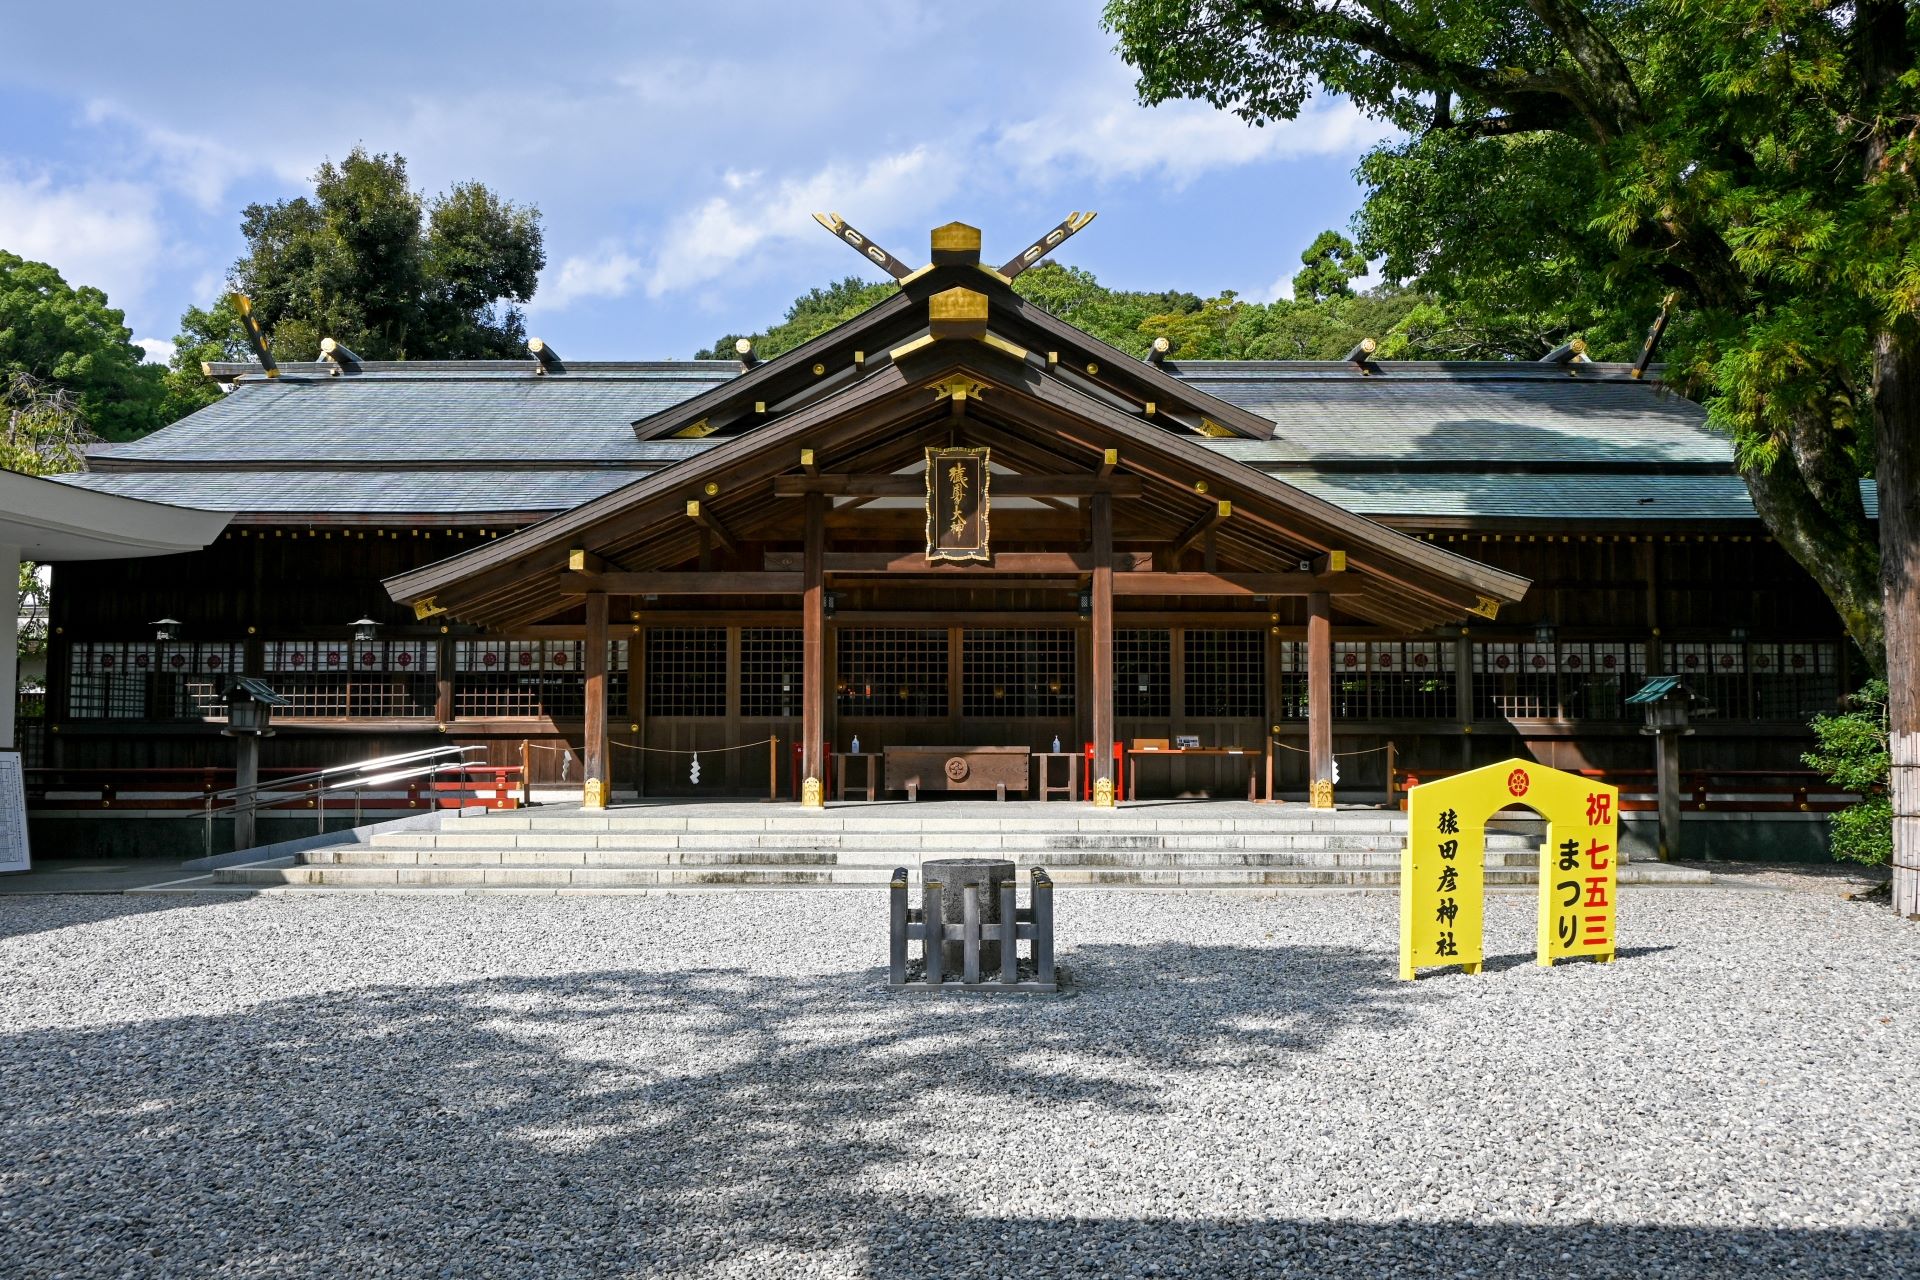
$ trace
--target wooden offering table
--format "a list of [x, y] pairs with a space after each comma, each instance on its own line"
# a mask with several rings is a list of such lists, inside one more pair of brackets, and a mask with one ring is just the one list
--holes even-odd
[[[1142, 758], [1169, 757], [1175, 758], [1236, 756], [1246, 757], [1250, 764], [1256, 764], [1261, 758], [1259, 751], [1234, 747], [1221, 747], [1213, 748], [1185, 747], [1133, 746], [1125, 752], [1131, 763], [1128, 773], [1126, 796], [1128, 800], [1137, 800], [1138, 769]], [[1248, 777], [1248, 800], [1255, 799], [1256, 777], [1257, 769], [1250, 769]]]
[[906, 790], [909, 800], [917, 800], [920, 790], [969, 791], [993, 791], [1004, 802], [1008, 791], [1028, 792], [1030, 785], [1030, 748], [1022, 746], [907, 746], [885, 748], [885, 784], [887, 791]]

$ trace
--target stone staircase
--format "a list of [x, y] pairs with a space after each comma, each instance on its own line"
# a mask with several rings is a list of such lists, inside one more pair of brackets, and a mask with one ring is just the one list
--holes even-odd
[[[947, 856], [997, 854], [1025, 869], [1044, 865], [1058, 885], [1177, 889], [1394, 888], [1406, 829], [1405, 815], [1371, 809], [1319, 810], [1220, 801], [1133, 807], [1102, 813], [1077, 806], [951, 802], [852, 806], [819, 812], [772, 804], [641, 805], [588, 814], [573, 806], [543, 806], [516, 812], [444, 814], [436, 829], [375, 832], [367, 842], [310, 850], [295, 857], [214, 870], [213, 882], [222, 887], [535, 892], [677, 890], [712, 888], [884, 885], [895, 868]], [[1486, 879], [1488, 886], [1526, 886], [1536, 881], [1536, 841], [1520, 833], [1496, 832], [1488, 836]], [[1657, 864], [1622, 866], [1623, 883], [1704, 882], [1705, 875]]]

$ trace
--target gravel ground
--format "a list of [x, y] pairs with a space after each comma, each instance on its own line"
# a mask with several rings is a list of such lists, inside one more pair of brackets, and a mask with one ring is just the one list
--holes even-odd
[[890, 997], [880, 990], [885, 898], [865, 892], [566, 899], [295, 896], [245, 900], [49, 897], [0, 900], [0, 1276], [1109, 1276], [1916, 1276], [1920, 1264], [1920, 926], [1828, 894], [1715, 890], [1630, 893], [1619, 964], [1533, 967], [1529, 900], [1490, 900], [1488, 972], [1394, 982], [1392, 898], [1060, 893], [1062, 958], [1080, 988], [1072, 999], [1000, 1001]]

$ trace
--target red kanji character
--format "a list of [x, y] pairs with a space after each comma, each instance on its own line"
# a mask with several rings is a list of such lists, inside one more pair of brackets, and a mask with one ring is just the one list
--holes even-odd
[[1597, 871], [1608, 869], [1611, 865], [1611, 859], [1602, 861], [1600, 855], [1610, 852], [1610, 846], [1594, 840], [1590, 842], [1588, 852], [1590, 869]]
[[1606, 894], [1607, 877], [1586, 877], [1587, 897], [1583, 905], [1590, 907], [1605, 907], [1609, 905]]
[[1612, 797], [1605, 793], [1591, 793], [1587, 798], [1587, 819], [1590, 826], [1604, 825], [1610, 820]]
[[1604, 939], [1607, 931], [1607, 917], [1603, 915], [1591, 915], [1584, 917], [1586, 938], [1589, 942]]

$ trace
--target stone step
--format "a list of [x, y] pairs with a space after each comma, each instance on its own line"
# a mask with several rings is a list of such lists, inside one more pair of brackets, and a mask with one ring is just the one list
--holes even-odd
[[[925, 859], [896, 851], [886, 855], [824, 851], [773, 851], [748, 849], [663, 851], [515, 848], [479, 850], [396, 849], [358, 846], [311, 850], [300, 858], [307, 865], [333, 866], [520, 867], [620, 867], [831, 866], [889, 869], [903, 864], [917, 869]], [[1023, 867], [1162, 867], [1166, 868], [1241, 867], [1398, 867], [1398, 850], [1144, 850], [1114, 850], [1029, 850], [1001, 852]], [[1524, 851], [1490, 851], [1484, 863], [1489, 867], [1531, 867], [1538, 854]]]
[[[606, 889], [695, 886], [882, 886], [890, 881], [892, 871], [880, 868], [768, 868], [760, 867], [698, 868], [676, 867], [622, 868], [289, 866], [227, 868], [214, 873], [217, 884], [257, 887], [294, 886], [366, 889]], [[1397, 883], [1397, 871], [1383, 868], [1064, 868], [1052, 875], [1056, 885], [1119, 888], [1200, 888], [1223, 889], [1344, 886], [1391, 887]], [[1528, 872], [1514, 869], [1488, 869], [1488, 885], [1523, 885], [1532, 882]]]
[[[291, 865], [223, 868], [212, 874], [216, 885], [263, 889], [301, 887], [397, 891], [458, 889], [509, 891], [612, 890], [737, 887], [879, 887], [891, 881], [891, 869], [880, 867], [690, 866], [607, 867]], [[1062, 886], [1153, 889], [1396, 888], [1397, 868], [1382, 866], [1338, 867], [1182, 867], [1158, 868], [1126, 867], [1062, 867], [1053, 871], [1053, 882]], [[1703, 871], [1654, 865], [1622, 867], [1624, 884], [1705, 884], [1711, 879]], [[1488, 887], [1521, 887], [1537, 882], [1530, 868], [1491, 867], [1485, 872]]]
[[1081, 831], [1092, 834], [1141, 833], [1283, 833], [1317, 832], [1405, 834], [1408, 826], [1404, 815], [1364, 812], [1313, 815], [1313, 811], [1301, 810], [1297, 816], [1187, 818], [1073, 815], [1064, 808], [1061, 818], [1001, 818], [990, 815], [971, 818], [852, 816], [795, 813], [757, 817], [663, 815], [656, 817], [627, 817], [620, 814], [584, 815], [575, 811], [546, 816], [530, 811], [449, 816], [443, 829], [449, 833], [492, 831], [546, 831], [556, 833], [632, 832], [646, 834], [697, 832], [783, 832], [811, 835], [829, 832], [970, 836]]
[[[985, 852], [1163, 850], [1167, 851], [1268, 850], [1399, 850], [1405, 835], [1338, 832], [1262, 833], [1119, 833], [1041, 832], [997, 834], [975, 832], [958, 835], [915, 833], [824, 832], [812, 833], [778, 832], [589, 833], [503, 830], [480, 833], [462, 830], [448, 832], [410, 831], [375, 834], [369, 847], [394, 850], [609, 849], [643, 851], [739, 850], [905, 853], [918, 851], [963, 854]], [[1488, 849], [1534, 853], [1535, 843], [1518, 834], [1500, 833], [1488, 836]]]

